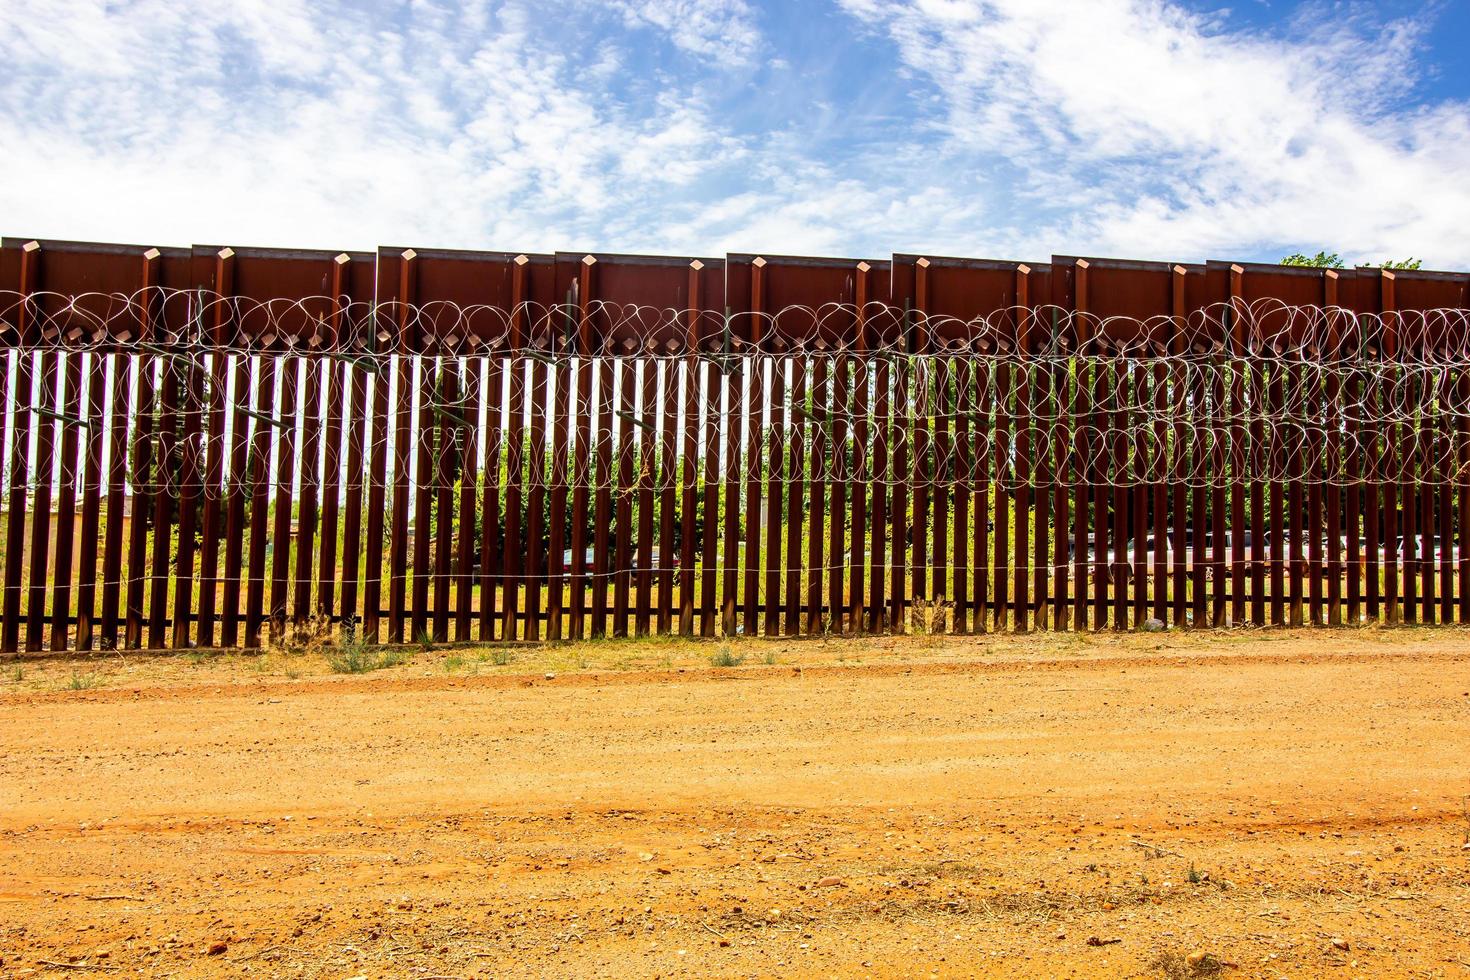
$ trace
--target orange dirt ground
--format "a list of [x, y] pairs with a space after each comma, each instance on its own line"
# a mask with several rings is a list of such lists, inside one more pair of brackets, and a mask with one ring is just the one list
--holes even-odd
[[[628, 642], [542, 648], [416, 652], [410, 663], [361, 676], [329, 676], [320, 653], [46, 659], [0, 670], [0, 978], [89, 974], [276, 977], [703, 976], [1470, 977], [1470, 765], [1470, 636], [1456, 629], [741, 642]], [[710, 668], [721, 651], [744, 664]]]

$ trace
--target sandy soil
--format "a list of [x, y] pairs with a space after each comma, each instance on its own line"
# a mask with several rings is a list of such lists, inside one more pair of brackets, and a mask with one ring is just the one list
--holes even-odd
[[320, 653], [45, 660], [0, 670], [0, 978], [91, 973], [154, 976], [364, 977], [583, 976], [1470, 976], [1470, 645], [1457, 629], [761, 643], [606, 643], [543, 649], [417, 652], [408, 664], [355, 677], [330, 676]]

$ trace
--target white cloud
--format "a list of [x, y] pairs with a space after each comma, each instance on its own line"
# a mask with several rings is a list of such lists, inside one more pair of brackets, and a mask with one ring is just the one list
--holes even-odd
[[708, 58], [725, 65], [744, 65], [752, 59], [759, 45], [759, 31], [755, 23], [755, 13], [746, 0], [612, 0], [607, 6], [621, 12], [629, 25], [636, 27], [650, 26], [666, 33], [676, 46], [694, 55]]
[[1470, 158], [1470, 109], [1461, 104], [1397, 112], [1400, 97], [1411, 91], [1418, 23], [1404, 20], [1376, 33], [1350, 20], [1315, 29], [1300, 24], [1293, 41], [1218, 32], [1212, 22], [1157, 0], [839, 0], [848, 11], [895, 42], [907, 69], [943, 96], [941, 152], [958, 161], [1000, 157], [1017, 170], [1017, 191], [1041, 194], [1043, 221], [1016, 241], [1017, 247], [1170, 257], [1189, 257], [1317, 242], [1361, 260], [1413, 254], [1451, 265], [1470, 263], [1470, 186], [1462, 179], [1463, 162]]
[[0, 134], [9, 178], [0, 196], [7, 232], [54, 237], [366, 248], [381, 242], [550, 249], [578, 239], [619, 211], [676, 199], [680, 188], [739, 152], [691, 91], [675, 92], [654, 106], [629, 106], [607, 95], [605, 81], [614, 53], [606, 49], [586, 66], [536, 38], [540, 27], [532, 7], [515, 2], [461, 14], [420, 7], [403, 23], [357, 9], [253, 0], [202, 6], [185, 16], [156, 0], [120, 5], [71, 1], [0, 9], [0, 105]]

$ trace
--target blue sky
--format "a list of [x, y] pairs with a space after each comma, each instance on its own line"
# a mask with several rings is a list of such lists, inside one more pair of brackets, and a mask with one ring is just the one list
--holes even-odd
[[590, 249], [708, 255], [734, 250], [881, 257], [895, 251], [1038, 260], [1055, 252], [1180, 260], [1275, 260], [1288, 251], [1340, 250], [1351, 262], [1417, 255], [1434, 267], [1470, 268], [1470, 3], [1316, 3], [1131, 0], [488, 0], [478, 3], [355, 3], [0, 0], [0, 137], [7, 179], [0, 183], [0, 228], [5, 234], [166, 244], [219, 243], [339, 248], [396, 244], [518, 250]]

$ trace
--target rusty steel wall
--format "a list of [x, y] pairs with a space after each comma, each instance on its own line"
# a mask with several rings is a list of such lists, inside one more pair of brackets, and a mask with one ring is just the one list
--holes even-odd
[[388, 247], [370, 253], [198, 246], [192, 249], [0, 239], [0, 403], [5, 406], [0, 651], [259, 645], [263, 636], [339, 625], [379, 642], [547, 639], [649, 633], [798, 635], [926, 628], [959, 631], [1470, 621], [1470, 289], [1466, 273], [1299, 268], [1243, 263], [1177, 264], [1076, 256], [1024, 262], [905, 254], [876, 258], [542, 254]]

